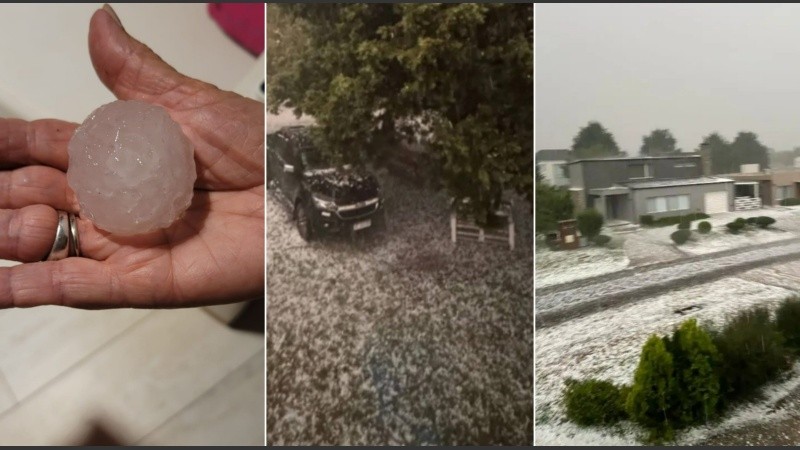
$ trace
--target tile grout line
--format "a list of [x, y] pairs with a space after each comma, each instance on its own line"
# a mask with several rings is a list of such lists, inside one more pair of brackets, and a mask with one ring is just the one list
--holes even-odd
[[265, 348], [262, 347], [248, 357], [241, 363], [237, 365], [210, 386], [188, 402], [174, 413], [169, 416], [162, 422], [136, 440], [130, 445], [141, 446], [143, 441], [155, 433], [171, 420], [187, 410], [209, 394], [232, 374], [243, 367], [260, 354], [265, 352]]
[[88, 360], [99, 353], [113, 343], [120, 339], [153, 315], [156, 311], [151, 311], [134, 322], [117, 334], [113, 336], [97, 348], [90, 352], [49, 380], [34, 390], [24, 397], [20, 399], [10, 408], [0, 413], [0, 422], [27, 401], [40, 393], [63, 377], [76, 369]]

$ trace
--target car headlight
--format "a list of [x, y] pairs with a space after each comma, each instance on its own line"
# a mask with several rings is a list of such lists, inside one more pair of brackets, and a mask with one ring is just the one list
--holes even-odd
[[334, 201], [320, 197], [316, 195], [312, 195], [313, 202], [320, 210], [334, 211], [338, 208]]

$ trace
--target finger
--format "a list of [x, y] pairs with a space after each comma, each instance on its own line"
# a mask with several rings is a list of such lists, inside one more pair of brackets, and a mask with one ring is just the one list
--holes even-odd
[[0, 268], [0, 308], [19, 307], [30, 307], [44, 305], [58, 305], [89, 308], [98, 308], [116, 306], [125, 306], [125, 296], [109, 266], [100, 262], [83, 258], [69, 258], [58, 261], [42, 262]]
[[78, 212], [78, 205], [77, 200], [72, 190], [68, 187], [66, 175], [61, 171], [47, 166], [28, 166], [11, 171], [0, 171], [0, 208], [21, 208], [27, 206], [40, 204], [50, 206], [54, 208], [71, 212]]
[[158, 104], [171, 109], [180, 109], [181, 103], [193, 98], [195, 93], [209, 87], [205, 83], [182, 75], [165, 62], [148, 47], [129, 35], [111, 13], [104, 9], [98, 9], [91, 18], [89, 32], [89, 51], [93, 66], [99, 78], [120, 100], [140, 100]]
[[77, 125], [73, 123], [52, 119], [38, 120], [30, 122], [17, 119], [0, 119], [0, 167], [16, 167], [37, 164], [49, 166], [66, 171], [68, 164], [67, 145], [72, 136]]
[[36, 205], [17, 209], [0, 209], [0, 259], [28, 262], [40, 261], [47, 256], [54, 242], [58, 219], [57, 213], [53, 208], [42, 205]]

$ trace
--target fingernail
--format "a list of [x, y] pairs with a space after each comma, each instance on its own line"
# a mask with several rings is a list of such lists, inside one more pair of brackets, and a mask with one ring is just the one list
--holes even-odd
[[114, 9], [107, 3], [103, 5], [102, 9], [106, 11], [115, 21], [120, 27], [124, 29], [120, 20]]

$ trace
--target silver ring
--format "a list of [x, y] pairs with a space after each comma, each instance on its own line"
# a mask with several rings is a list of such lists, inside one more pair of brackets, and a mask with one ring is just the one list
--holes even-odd
[[68, 213], [64, 211], [57, 211], [58, 215], [58, 222], [55, 239], [52, 247], [49, 253], [45, 259], [45, 261], [54, 261], [66, 258], [69, 255], [71, 242], [70, 235], [70, 222]]
[[79, 238], [77, 221], [77, 217], [73, 213], [69, 213], [70, 235], [70, 247], [69, 256], [73, 256], [80, 257], [81, 255], [79, 242]]

